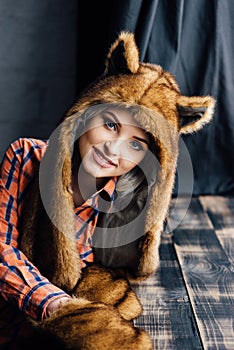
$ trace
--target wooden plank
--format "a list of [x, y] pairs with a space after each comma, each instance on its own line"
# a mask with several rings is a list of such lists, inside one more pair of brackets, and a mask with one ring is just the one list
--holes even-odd
[[209, 216], [215, 229], [220, 230], [224, 228], [234, 228], [234, 197], [214, 196], [201, 196], [200, 195], [199, 200], [205, 213]]
[[221, 230], [216, 230], [216, 234], [222, 246], [228, 257], [231, 264], [231, 268], [232, 268], [234, 272], [234, 228], [224, 228]]
[[193, 198], [181, 197], [172, 200], [169, 210], [168, 217], [168, 223], [167, 232], [171, 232], [179, 227], [179, 228], [188, 229], [201, 228], [207, 229], [214, 228], [206, 212], [204, 212], [200, 202], [198, 198]]
[[234, 270], [234, 198], [232, 197], [209, 196], [199, 197], [199, 199], [204, 210], [210, 218], [212, 222], [216, 232], [216, 234], [232, 265]]
[[159, 269], [154, 275], [138, 285], [133, 286], [140, 298], [144, 309], [143, 313], [138, 319], [134, 321], [135, 324], [144, 328], [149, 332], [154, 343], [154, 349], [176, 350], [187, 349], [185, 350], [202, 349], [200, 340], [187, 293], [175, 253], [171, 235], [163, 233], [160, 249], [160, 265]]
[[204, 349], [234, 349], [234, 273], [233, 268], [225, 252], [219, 242], [216, 236], [215, 231], [211, 229], [189, 230], [178, 229], [174, 233], [174, 244], [181, 267], [183, 275], [196, 319]]
[[215, 228], [216, 234], [228, 257], [234, 269], [234, 197], [214, 196], [200, 196], [199, 200], [204, 210], [210, 218]]

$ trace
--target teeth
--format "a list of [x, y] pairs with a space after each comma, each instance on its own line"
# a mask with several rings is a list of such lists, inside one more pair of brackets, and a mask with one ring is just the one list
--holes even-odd
[[106, 159], [104, 159], [101, 155], [97, 149], [97, 153], [99, 157], [103, 162], [107, 162]]
[[96, 148], [96, 152], [99, 158], [103, 164], [109, 164], [109, 162], [104, 158], [102, 156]]
[[98, 153], [100, 157], [103, 161], [103, 162], [108, 163], [110, 163], [107, 159], [103, 158], [101, 154], [98, 152]]
[[94, 154], [94, 158], [96, 158], [96, 162], [100, 164], [99, 165], [105, 168], [109, 168], [113, 166], [112, 162], [107, 159], [104, 157], [102, 155], [98, 149], [94, 148], [93, 150]]

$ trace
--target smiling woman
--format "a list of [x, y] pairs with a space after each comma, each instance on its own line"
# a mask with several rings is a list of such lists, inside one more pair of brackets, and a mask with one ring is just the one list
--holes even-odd
[[113, 108], [97, 115], [89, 124], [86, 133], [79, 138], [79, 148], [84, 167], [89, 173], [92, 172], [93, 176], [98, 177], [120, 176], [129, 171], [142, 160], [148, 148], [148, 136], [140, 127], [137, 122], [133, 119], [131, 113], [126, 110], [119, 110]]
[[83, 167], [88, 174], [96, 178], [104, 178], [114, 176], [121, 176], [134, 168], [144, 157], [148, 149], [149, 137], [133, 117], [130, 111], [122, 107], [118, 109], [117, 107], [111, 106], [105, 108], [105, 110], [97, 113], [97, 115], [88, 122], [85, 133], [79, 137], [79, 150]]
[[[87, 109], [80, 118], [79, 125], [76, 135], [77, 140], [74, 145], [72, 161], [73, 166], [72, 177], [73, 196], [75, 205], [79, 205], [92, 194], [103, 187], [112, 177], [116, 183], [116, 190], [118, 190], [120, 196], [130, 193], [146, 179], [146, 166], [143, 170], [143, 160], [149, 158], [149, 153], [157, 155], [156, 147], [152, 135], [144, 130], [140, 124], [135, 118], [137, 115], [143, 117], [144, 113], [143, 109], [136, 105], [112, 104], [102, 104]], [[154, 174], [156, 179], [156, 158], [154, 162], [155, 169]], [[149, 163], [147, 167], [149, 170]]]

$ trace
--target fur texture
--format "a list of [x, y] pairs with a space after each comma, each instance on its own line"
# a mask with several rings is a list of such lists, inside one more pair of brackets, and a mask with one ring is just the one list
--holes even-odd
[[99, 302], [103, 303], [107, 305], [111, 305], [116, 307], [122, 317], [127, 320], [131, 320], [135, 318], [140, 315], [142, 311], [142, 307], [138, 298], [132, 289], [127, 279], [117, 271], [101, 267], [93, 265], [85, 269], [82, 275], [82, 277], [78, 283], [77, 287], [73, 290], [73, 294], [79, 297], [83, 297], [91, 301], [95, 302]]
[[38, 325], [57, 338], [61, 340], [68, 349], [97, 350], [111, 349], [116, 350], [122, 349], [129, 350], [152, 350], [152, 343], [148, 334], [143, 330], [134, 326], [129, 322], [122, 318], [116, 309], [107, 305], [99, 303], [93, 303], [83, 299], [73, 299], [73, 300], [65, 304], [56, 312], [50, 317]]

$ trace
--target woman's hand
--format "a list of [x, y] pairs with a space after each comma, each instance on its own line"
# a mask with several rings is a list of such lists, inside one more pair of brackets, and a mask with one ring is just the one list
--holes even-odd
[[71, 300], [71, 297], [67, 296], [61, 296], [61, 297], [54, 300], [49, 303], [46, 309], [46, 318], [49, 317], [65, 303]]

